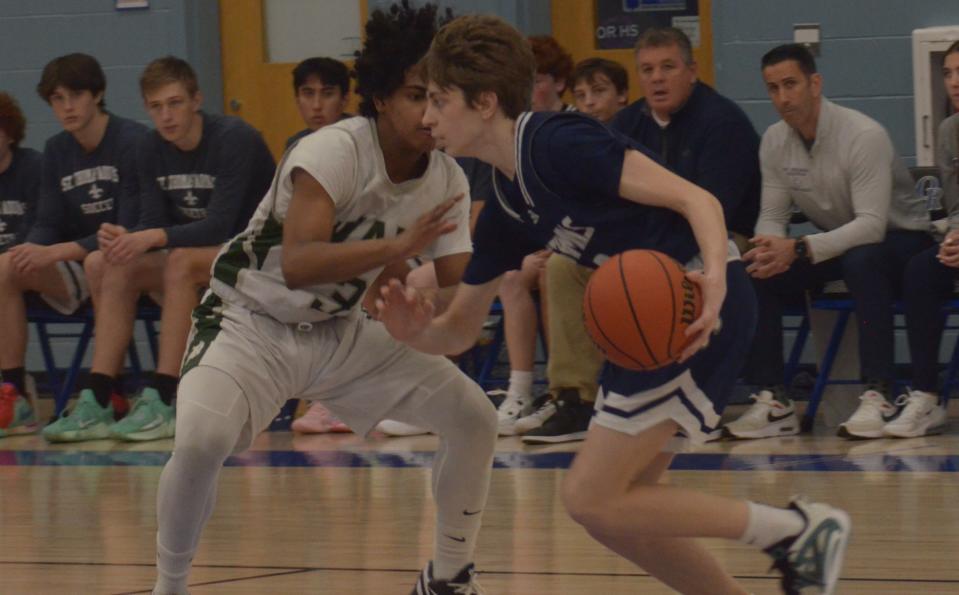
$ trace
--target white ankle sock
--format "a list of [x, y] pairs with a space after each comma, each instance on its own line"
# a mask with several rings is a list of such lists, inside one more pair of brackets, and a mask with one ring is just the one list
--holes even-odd
[[801, 533], [805, 526], [805, 522], [801, 514], [793, 510], [778, 508], [748, 501], [749, 512], [747, 527], [739, 542], [762, 549], [766, 549], [784, 539]]
[[529, 397], [531, 393], [533, 378], [533, 371], [516, 371], [514, 370], [510, 372], [509, 385], [509, 391], [523, 397]]

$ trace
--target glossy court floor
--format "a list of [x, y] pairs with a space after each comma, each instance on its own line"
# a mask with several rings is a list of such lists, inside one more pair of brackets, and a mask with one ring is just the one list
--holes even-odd
[[[435, 437], [361, 439], [354, 435], [300, 436], [276, 431], [259, 436], [253, 451], [232, 459], [222, 475], [217, 510], [204, 535], [191, 578], [192, 594], [408, 593], [430, 550], [432, 519], [428, 469], [435, 444]], [[783, 504], [795, 492], [832, 502], [850, 511], [855, 529], [839, 594], [959, 594], [959, 428], [942, 436], [892, 441], [849, 442], [833, 436], [828, 418], [815, 435], [756, 441], [714, 443], [677, 458], [668, 478], [671, 482], [724, 494]], [[91, 594], [148, 593], [154, 577], [155, 495], [159, 473], [169, 454], [170, 441], [129, 446], [107, 441], [51, 447], [36, 435], [0, 440], [0, 594], [68, 593]], [[671, 593], [639, 570], [601, 548], [566, 517], [558, 497], [559, 483], [576, 446], [526, 447], [513, 437], [499, 440], [491, 493], [476, 560], [484, 587], [489, 594], [581, 594]], [[768, 559], [738, 544], [710, 541], [706, 544], [753, 594], [779, 593], [775, 575], [767, 573]], [[959, 410], [951, 411], [954, 429], [959, 427]]]

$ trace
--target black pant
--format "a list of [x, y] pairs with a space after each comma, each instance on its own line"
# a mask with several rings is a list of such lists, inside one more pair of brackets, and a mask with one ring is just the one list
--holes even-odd
[[909, 261], [904, 274], [903, 296], [913, 374], [913, 389], [929, 392], [937, 392], [938, 378], [938, 358], [945, 317], [942, 308], [944, 302], [951, 297], [955, 281], [959, 276], [959, 269], [946, 266], [937, 261], [938, 245], [916, 254]]
[[804, 291], [820, 289], [828, 281], [844, 280], [855, 303], [859, 335], [859, 352], [862, 378], [868, 382], [892, 381], [894, 352], [893, 313], [894, 300], [901, 292], [903, 272], [910, 258], [933, 244], [933, 239], [924, 231], [889, 231], [883, 242], [854, 247], [837, 258], [815, 264], [797, 261], [786, 272], [767, 279], [752, 279], [759, 303], [759, 323], [746, 372], [746, 380], [755, 385], [778, 385], [784, 383], [784, 364], [782, 318], [786, 304], [803, 302]]

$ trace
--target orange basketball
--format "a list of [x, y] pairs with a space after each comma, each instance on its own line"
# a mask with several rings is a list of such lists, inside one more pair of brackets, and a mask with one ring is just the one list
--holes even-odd
[[699, 287], [685, 277], [685, 269], [668, 255], [652, 250], [631, 250], [612, 257], [593, 273], [586, 287], [583, 307], [586, 327], [593, 341], [609, 361], [624, 368], [641, 371], [653, 370], [676, 362], [687, 342], [685, 331], [701, 314], [702, 299]]

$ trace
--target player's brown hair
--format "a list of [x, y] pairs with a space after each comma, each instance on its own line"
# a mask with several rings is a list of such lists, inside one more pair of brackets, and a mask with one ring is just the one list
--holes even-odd
[[536, 64], [529, 42], [513, 27], [498, 17], [486, 15], [470, 15], [456, 18], [438, 32], [424, 60], [427, 78], [441, 88], [457, 87], [462, 90], [468, 105], [475, 106], [480, 94], [489, 91], [498, 97], [499, 104], [508, 118], [515, 119], [524, 111], [529, 110]]
[[588, 84], [592, 84], [598, 75], [602, 75], [608, 78], [616, 89], [618, 93], [628, 93], [628, 74], [625, 68], [620, 64], [616, 62], [602, 58], [588, 58], [578, 63], [574, 69], [570, 81], [571, 86], [576, 86], [580, 81], [584, 81]]
[[[106, 79], [99, 62], [92, 56], [82, 53], [73, 53], [56, 58], [48, 63], [44, 68], [40, 81], [37, 86], [37, 91], [41, 98], [48, 103], [50, 97], [58, 87], [62, 86], [73, 91], [89, 91], [94, 95], [105, 92], [106, 86]], [[102, 110], [106, 107], [105, 100], [101, 97], [99, 105]]]

